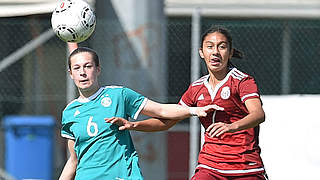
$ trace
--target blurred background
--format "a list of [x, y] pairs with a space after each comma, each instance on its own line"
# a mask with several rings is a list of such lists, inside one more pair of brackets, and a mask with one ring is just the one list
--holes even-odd
[[[200, 35], [212, 25], [220, 24], [228, 28], [233, 36], [233, 46], [245, 53], [245, 59], [232, 61], [239, 69], [254, 76], [260, 89], [265, 108], [267, 119], [261, 126], [261, 139], [262, 155], [270, 180], [297, 179], [317, 179], [316, 172], [320, 170], [320, 147], [317, 130], [320, 120], [316, 109], [320, 104], [319, 56], [320, 52], [320, 1], [316, 0], [196, 0], [90, 0], [89, 2], [94, 9], [97, 19], [96, 29], [92, 36], [80, 45], [95, 49], [100, 56], [102, 68], [101, 85], [123, 85], [135, 90], [153, 100], [165, 103], [176, 103], [192, 81], [203, 75], [207, 74], [205, 65], [197, 54]], [[51, 30], [51, 14], [59, 0], [0, 0], [0, 117], [1, 128], [0, 135], [0, 179], [57, 179], [67, 159], [66, 142], [60, 135], [61, 113], [67, 103], [77, 97], [76, 90], [68, 76], [66, 62], [68, 53], [66, 45]], [[187, 179], [193, 172], [201, 143], [200, 126], [195, 119], [187, 119], [165, 132], [151, 133], [131, 132], [140, 158], [140, 163], [145, 179], [162, 180], [178, 180]], [[42, 123], [38, 123], [35, 119], [43, 119]], [[33, 175], [27, 174], [35, 170]]]

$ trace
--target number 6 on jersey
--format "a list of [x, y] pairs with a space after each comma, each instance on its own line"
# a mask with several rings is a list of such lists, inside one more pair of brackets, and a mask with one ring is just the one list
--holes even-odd
[[[90, 137], [96, 136], [98, 132], [98, 127], [96, 123], [92, 122], [93, 118], [93, 116], [90, 116], [87, 126], [87, 132]], [[94, 132], [91, 132], [91, 127], [95, 128], [94, 129]]]

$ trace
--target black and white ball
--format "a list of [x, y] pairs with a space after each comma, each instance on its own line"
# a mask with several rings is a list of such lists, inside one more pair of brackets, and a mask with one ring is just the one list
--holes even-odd
[[66, 42], [76, 42], [78, 43], [83, 41], [90, 37], [93, 32], [95, 28], [96, 22], [96, 18], [94, 12], [90, 6], [86, 1], [80, 0], [61, 0], [58, 4], [54, 11], [53, 11], [51, 19], [51, 23], [53, 30], [58, 37], [62, 40]]

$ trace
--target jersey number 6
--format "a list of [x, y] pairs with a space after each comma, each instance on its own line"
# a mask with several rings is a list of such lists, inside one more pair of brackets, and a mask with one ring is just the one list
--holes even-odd
[[[98, 132], [98, 127], [96, 123], [92, 122], [93, 118], [94, 117], [90, 116], [87, 126], [87, 132], [90, 137], [96, 136]], [[95, 128], [94, 129], [94, 132], [91, 132], [91, 127]]]

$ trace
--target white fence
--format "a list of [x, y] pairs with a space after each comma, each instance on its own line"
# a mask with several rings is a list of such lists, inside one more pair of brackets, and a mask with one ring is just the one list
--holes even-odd
[[262, 149], [262, 156], [268, 175], [271, 180], [282, 180], [287, 179], [291, 180], [314, 179], [319, 179], [320, 163], [320, 142], [319, 138], [320, 118], [318, 113], [320, 105], [320, 95], [288, 95], [284, 96], [263, 96], [262, 98], [266, 115], [266, 121], [261, 125], [260, 132], [260, 145]]

